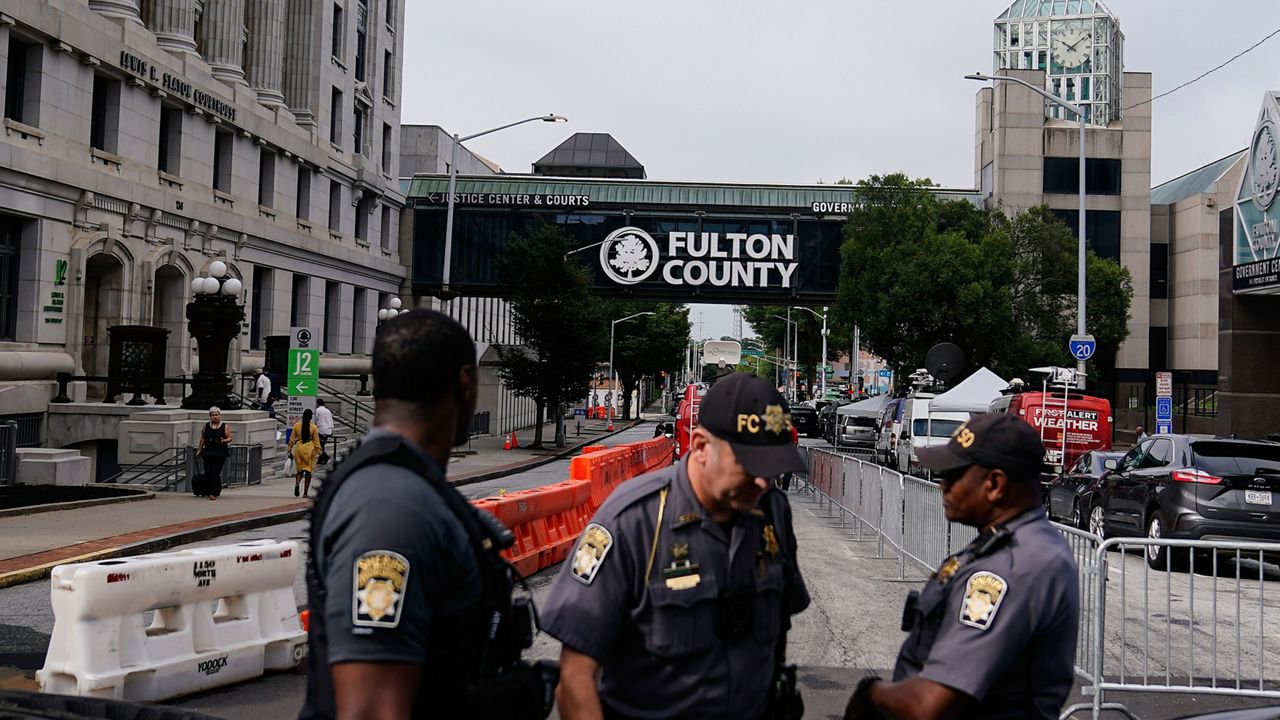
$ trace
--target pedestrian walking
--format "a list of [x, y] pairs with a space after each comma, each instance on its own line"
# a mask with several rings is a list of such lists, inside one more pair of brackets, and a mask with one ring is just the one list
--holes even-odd
[[324, 465], [327, 461], [327, 450], [329, 438], [334, 434], [334, 419], [332, 414], [322, 399], [316, 399], [315, 421], [319, 436], [321, 449], [320, 458], [320, 464]]
[[1134, 443], [1136, 445], [1149, 438], [1143, 426], [1137, 426], [1135, 429], [1135, 433], [1136, 437]]
[[209, 409], [209, 421], [202, 426], [196, 453], [197, 457], [202, 459], [203, 472], [197, 479], [192, 493], [199, 497], [206, 497], [212, 501], [219, 497], [222, 489], [221, 472], [229, 453], [229, 446], [233, 439], [233, 434], [229, 426], [222, 422], [220, 408], [214, 406]]
[[796, 543], [788, 498], [773, 487], [773, 478], [805, 468], [805, 462], [791, 442], [791, 423], [780, 395], [766, 381], [744, 372], [720, 378], [704, 397], [687, 452], [679, 464], [629, 480], [613, 492], [586, 527], [570, 557], [554, 581], [542, 617], [542, 629], [562, 641], [561, 678], [556, 695], [561, 719], [719, 717], [748, 719], [799, 717], [804, 710], [794, 686], [794, 667], [784, 666], [783, 657], [791, 616], [806, 608], [810, 599], [796, 560]]
[[911, 592], [904, 610], [904, 630], [910, 631], [896, 662], [892, 682], [870, 677], [861, 681], [846, 709], [845, 719], [971, 717], [989, 719], [1056, 718], [1072, 687], [1079, 612], [1077, 569], [1068, 543], [1047, 519], [1040, 498], [1039, 475], [1044, 466], [1044, 449], [1037, 432], [1015, 415], [982, 413], [959, 427], [946, 445], [918, 450], [921, 464], [939, 478], [946, 519], [980, 529], [979, 537], [959, 553], [945, 560], [919, 593]]
[[272, 383], [264, 367], [255, 371], [255, 401], [261, 405], [266, 404], [273, 393]]
[[295, 497], [299, 496], [299, 483], [305, 481], [303, 494], [309, 495], [309, 490], [317, 459], [321, 450], [318, 431], [313, 419], [313, 411], [308, 409], [303, 412], [301, 419], [293, 425], [287, 447], [295, 467], [295, 486], [293, 492]]
[[275, 402], [279, 399], [273, 394], [269, 394], [266, 401], [260, 408], [268, 413], [269, 418], [274, 419], [276, 418]]
[[512, 543], [512, 534], [490, 515], [474, 508], [444, 479], [451, 448], [466, 441], [478, 392], [474, 343], [459, 322], [432, 310], [415, 310], [390, 319], [378, 329], [372, 360], [375, 406], [372, 431], [328, 475], [312, 509], [307, 581], [311, 609], [307, 695], [301, 718], [455, 718], [539, 720], [549, 714], [555, 678], [553, 666], [523, 664], [519, 656], [534, 634], [530, 605], [512, 598], [513, 575], [498, 553]]

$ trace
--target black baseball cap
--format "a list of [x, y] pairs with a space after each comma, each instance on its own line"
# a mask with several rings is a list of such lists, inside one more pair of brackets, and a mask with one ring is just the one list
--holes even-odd
[[958, 428], [945, 445], [922, 448], [918, 452], [919, 460], [925, 468], [934, 472], [944, 472], [972, 465], [1003, 470], [1011, 479], [1033, 479], [1047, 469], [1044, 461], [1045, 449], [1036, 430], [1030, 425], [1016, 416], [1003, 413], [984, 413], [975, 415]]
[[752, 476], [770, 478], [790, 472], [806, 470], [807, 463], [793, 443], [792, 424], [788, 407], [780, 394], [768, 381], [750, 373], [734, 373], [717, 380], [703, 399], [699, 411], [698, 424], [716, 437], [729, 443], [739, 464]]

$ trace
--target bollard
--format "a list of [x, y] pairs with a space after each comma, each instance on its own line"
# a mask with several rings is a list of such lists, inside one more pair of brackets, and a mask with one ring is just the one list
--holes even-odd
[[292, 587], [302, 558], [297, 542], [259, 541], [60, 566], [53, 568], [50, 591], [55, 620], [44, 667], [35, 674], [42, 692], [152, 702], [260, 677], [264, 671], [297, 667], [307, 650]]

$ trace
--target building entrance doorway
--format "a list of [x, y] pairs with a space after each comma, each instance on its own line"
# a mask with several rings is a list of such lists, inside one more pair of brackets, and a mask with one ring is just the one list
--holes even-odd
[[[183, 361], [183, 350], [186, 345], [185, 320], [184, 311], [187, 283], [185, 275], [179, 267], [170, 264], [161, 266], [155, 272], [153, 292], [152, 325], [169, 331], [166, 353], [166, 367], [167, 377], [173, 377], [185, 373], [188, 369]], [[184, 389], [176, 386], [165, 387], [165, 397], [181, 397]]]
[[[100, 253], [89, 258], [86, 264], [85, 275], [84, 307], [82, 332], [83, 338], [81, 362], [86, 374], [90, 376], [106, 376], [108, 371], [108, 327], [123, 324], [124, 300], [124, 289], [123, 284], [124, 268], [120, 260], [108, 254]], [[92, 399], [102, 399], [105, 386], [95, 383], [90, 383], [87, 396]]]

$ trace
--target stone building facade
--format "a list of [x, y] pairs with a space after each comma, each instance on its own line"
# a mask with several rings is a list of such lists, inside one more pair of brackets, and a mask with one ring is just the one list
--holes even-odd
[[[291, 326], [310, 326], [320, 337], [323, 368], [352, 373], [367, 367], [378, 309], [399, 293], [405, 273], [398, 240], [402, 195], [398, 178], [404, 0], [0, 0], [0, 86], [4, 99], [3, 133], [0, 137], [0, 419], [20, 419], [48, 445], [76, 447], [100, 438], [43, 425], [55, 372], [101, 377], [106, 371], [109, 326], [152, 325], [170, 329], [166, 376], [190, 376], [197, 367], [183, 309], [193, 296], [191, 283], [219, 259], [242, 284], [246, 321], [230, 355], [233, 369], [261, 365], [268, 337], [286, 335]], [[101, 396], [100, 384], [90, 382], [78, 388], [83, 400]]]

